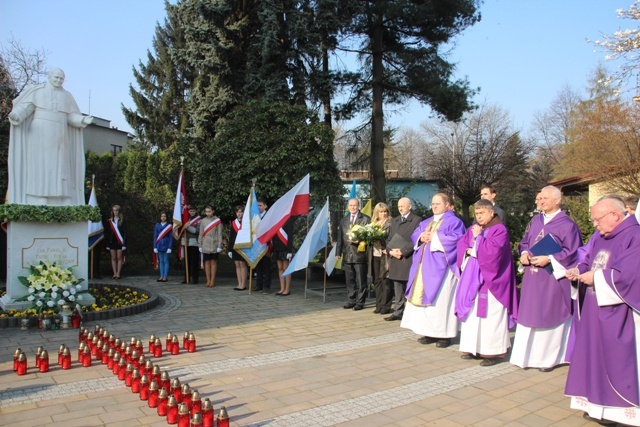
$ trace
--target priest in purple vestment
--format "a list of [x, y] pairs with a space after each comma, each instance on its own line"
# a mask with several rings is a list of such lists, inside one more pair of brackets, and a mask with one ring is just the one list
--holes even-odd
[[[547, 186], [541, 190], [539, 203], [542, 213], [534, 217], [528, 225], [524, 236], [519, 246], [521, 264], [524, 269], [518, 315], [518, 323], [510, 362], [523, 368], [534, 367], [543, 372], [549, 372], [556, 366], [566, 362], [566, 352], [573, 311], [573, 305], [571, 297], [571, 284], [565, 275], [566, 269], [576, 266], [578, 249], [581, 245], [581, 234], [577, 224], [560, 209], [561, 193], [557, 187]], [[547, 242], [555, 242], [555, 245], [536, 246], [536, 244], [549, 235]]]
[[602, 424], [617, 423], [640, 426], [640, 399], [638, 343], [640, 328], [640, 227], [635, 216], [625, 216], [624, 200], [616, 196], [604, 196], [591, 209], [591, 218], [602, 238], [593, 239], [591, 248], [585, 259], [580, 262], [577, 267], [567, 271], [567, 277], [580, 280], [580, 286], [586, 288], [580, 319], [578, 323], [574, 352], [568, 374], [565, 394], [571, 397], [571, 408], [585, 411], [584, 417]]
[[480, 366], [491, 366], [502, 360], [510, 346], [509, 329], [515, 325], [518, 308], [515, 271], [508, 231], [495, 211], [491, 201], [482, 199], [474, 204], [476, 222], [457, 243], [457, 262], [462, 272], [456, 294], [456, 315], [461, 323], [460, 351], [464, 353], [461, 357], [465, 359], [483, 359]]
[[449, 196], [443, 193], [438, 193], [433, 196], [431, 205], [434, 216], [422, 221], [412, 234], [411, 239], [416, 250], [413, 256], [406, 294], [407, 301], [401, 327], [407, 328], [422, 336], [418, 341], [423, 344], [436, 343], [436, 347], [447, 348], [458, 331], [458, 322], [454, 312], [455, 300], [455, 291], [458, 279], [456, 260], [456, 244], [465, 232], [464, 223], [454, 214]]

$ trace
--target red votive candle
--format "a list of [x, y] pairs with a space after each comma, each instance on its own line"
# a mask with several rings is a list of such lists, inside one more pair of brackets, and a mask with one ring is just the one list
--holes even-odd
[[49, 372], [49, 363], [50, 365], [48, 352], [45, 350], [43, 350], [40, 355], [39, 370], [42, 374], [43, 373]]
[[183, 349], [188, 350], [189, 332], [190, 331], [186, 331], [183, 336]]
[[67, 370], [71, 368], [71, 353], [70, 348], [66, 347], [63, 353], [62, 368], [63, 370]]
[[190, 421], [190, 414], [189, 409], [187, 405], [183, 403], [181, 403], [178, 408], [178, 427], [189, 427]]
[[178, 355], [180, 351], [180, 347], [179, 343], [178, 338], [177, 336], [174, 336], [171, 348], [171, 354], [174, 355]]
[[139, 370], [134, 368], [132, 375], [132, 379], [131, 390], [134, 393], [139, 393], [141, 389], [141, 377], [139, 371]]
[[17, 374], [20, 375], [25, 375], [27, 372], [27, 358], [25, 354], [21, 353], [18, 358]]
[[[157, 412], [159, 416], [167, 416], [168, 410], [168, 400], [169, 396], [167, 391], [163, 389], [158, 390], [157, 408]], [[151, 398], [150, 401], [151, 403]]]
[[21, 348], [17, 348], [14, 353], [13, 359], [14, 363], [13, 364], [13, 370], [17, 372], [18, 366], [19, 357], [22, 352]]
[[203, 427], [214, 427], [214, 410], [213, 406], [211, 402], [207, 397], [202, 402], [202, 408], [201, 412], [203, 420]]
[[223, 406], [222, 406], [218, 414], [218, 416], [216, 422], [217, 427], [229, 427], [229, 418], [225, 407]]
[[82, 364], [83, 367], [90, 367], [91, 365], [91, 355], [89, 347], [86, 347], [86, 345], [83, 351]]
[[166, 342], [166, 350], [167, 352], [171, 352], [172, 345], [173, 339], [173, 335], [172, 333], [168, 333], [167, 335]]
[[177, 424], [178, 422], [178, 408], [177, 403], [174, 396], [170, 396], [168, 400], [167, 407], [167, 420], [168, 424]]

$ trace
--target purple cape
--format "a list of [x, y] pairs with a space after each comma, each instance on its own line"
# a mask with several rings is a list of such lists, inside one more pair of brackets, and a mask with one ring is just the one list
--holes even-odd
[[567, 379], [565, 395], [584, 397], [592, 403], [604, 406], [628, 407], [640, 405], [637, 360], [637, 344], [635, 340], [635, 326], [633, 318], [633, 310], [640, 311], [640, 230], [640, 226], [634, 216], [629, 216], [607, 236], [594, 240], [592, 249], [585, 261], [578, 266], [581, 272], [589, 270], [601, 269], [608, 286], [612, 288], [624, 302], [619, 304], [599, 307], [593, 287], [587, 287], [582, 310], [576, 333], [575, 346]]
[[[522, 282], [520, 303], [518, 317], [518, 323], [531, 328], [547, 328], [555, 326], [567, 320], [572, 315], [571, 285], [567, 278], [556, 280], [554, 276], [545, 269], [526, 266]], [[580, 231], [577, 225], [563, 212], [559, 212], [554, 218], [545, 225], [542, 213], [532, 219], [519, 246], [519, 253], [526, 251], [547, 234], [552, 234], [563, 250], [552, 255], [565, 269], [575, 267], [577, 260], [577, 252], [582, 243]]]
[[[442, 223], [439, 227], [437, 233], [445, 252], [431, 252], [431, 243], [421, 245], [414, 254], [405, 295], [410, 296], [419, 266], [422, 262], [422, 278], [424, 288], [423, 305], [431, 305], [438, 294], [444, 279], [450, 268], [457, 274], [456, 259], [456, 244], [465, 231], [464, 223], [451, 211], [446, 211], [442, 217]], [[414, 246], [417, 244], [420, 234], [428, 228], [429, 224], [433, 221], [433, 216], [421, 222], [414, 231], [411, 237]]]
[[[462, 272], [456, 295], [456, 315], [461, 321], [465, 321], [474, 304], [476, 297], [480, 298], [478, 305], [478, 317], [486, 317], [486, 300], [488, 290], [508, 311], [509, 328], [514, 327], [518, 314], [518, 308], [515, 271], [508, 232], [503, 224], [499, 223], [486, 228], [476, 239], [476, 258], [470, 257], [464, 271]], [[461, 266], [464, 259], [466, 250], [474, 246], [474, 238], [470, 227], [457, 245], [457, 254], [458, 266]]]

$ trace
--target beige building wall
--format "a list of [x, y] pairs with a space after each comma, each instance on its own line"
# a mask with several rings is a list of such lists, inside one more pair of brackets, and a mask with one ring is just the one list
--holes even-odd
[[111, 121], [95, 117], [94, 122], [85, 128], [83, 132], [84, 138], [84, 144], [85, 152], [90, 151], [99, 154], [110, 152], [116, 154], [126, 149], [130, 139], [129, 133], [111, 127]]

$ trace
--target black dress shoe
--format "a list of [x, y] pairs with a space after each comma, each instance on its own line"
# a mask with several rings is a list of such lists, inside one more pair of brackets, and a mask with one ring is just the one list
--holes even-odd
[[540, 372], [546, 373], [550, 372], [554, 370], [555, 366], [554, 367], [540, 368], [537, 370]]
[[351, 309], [355, 307], [356, 305], [353, 303], [348, 303], [343, 306], [344, 309]]
[[383, 319], [386, 321], [392, 321], [401, 320], [402, 318], [402, 316], [398, 316], [394, 314], [393, 314], [390, 316]]
[[382, 311], [378, 308], [376, 308], [373, 312], [373, 313], [378, 314]]
[[355, 311], [359, 311], [364, 309], [364, 306], [357, 305], [353, 307], [354, 312]]
[[597, 424], [605, 426], [611, 426], [618, 425], [616, 422], [608, 420], [603, 419], [599, 419], [588, 416], [590, 415], [586, 412], [584, 413], [583, 414], [583, 418], [586, 420], [597, 423]]
[[251, 290], [255, 292], [259, 291], [262, 291], [263, 289], [263, 287], [259, 287]]
[[450, 346], [451, 344], [451, 339], [439, 339], [437, 343], [436, 342], [436, 347], [441, 348], [446, 348]]
[[242, 291], [246, 290], [246, 288], [242, 288], [236, 287], [235, 286], [234, 291]]
[[474, 360], [481, 359], [481, 357], [470, 353], [465, 353], [461, 355], [461, 359], [468, 360]]
[[432, 344], [438, 341], [438, 339], [429, 337], [427, 336], [423, 336], [417, 340], [419, 343], [427, 345], [428, 344]]
[[495, 357], [493, 358], [484, 358], [482, 362], [481, 361], [480, 366], [487, 367], [495, 365], [501, 362], [503, 360], [500, 358]]
[[391, 310], [389, 309], [381, 309], [379, 313], [383, 315], [391, 313]]

